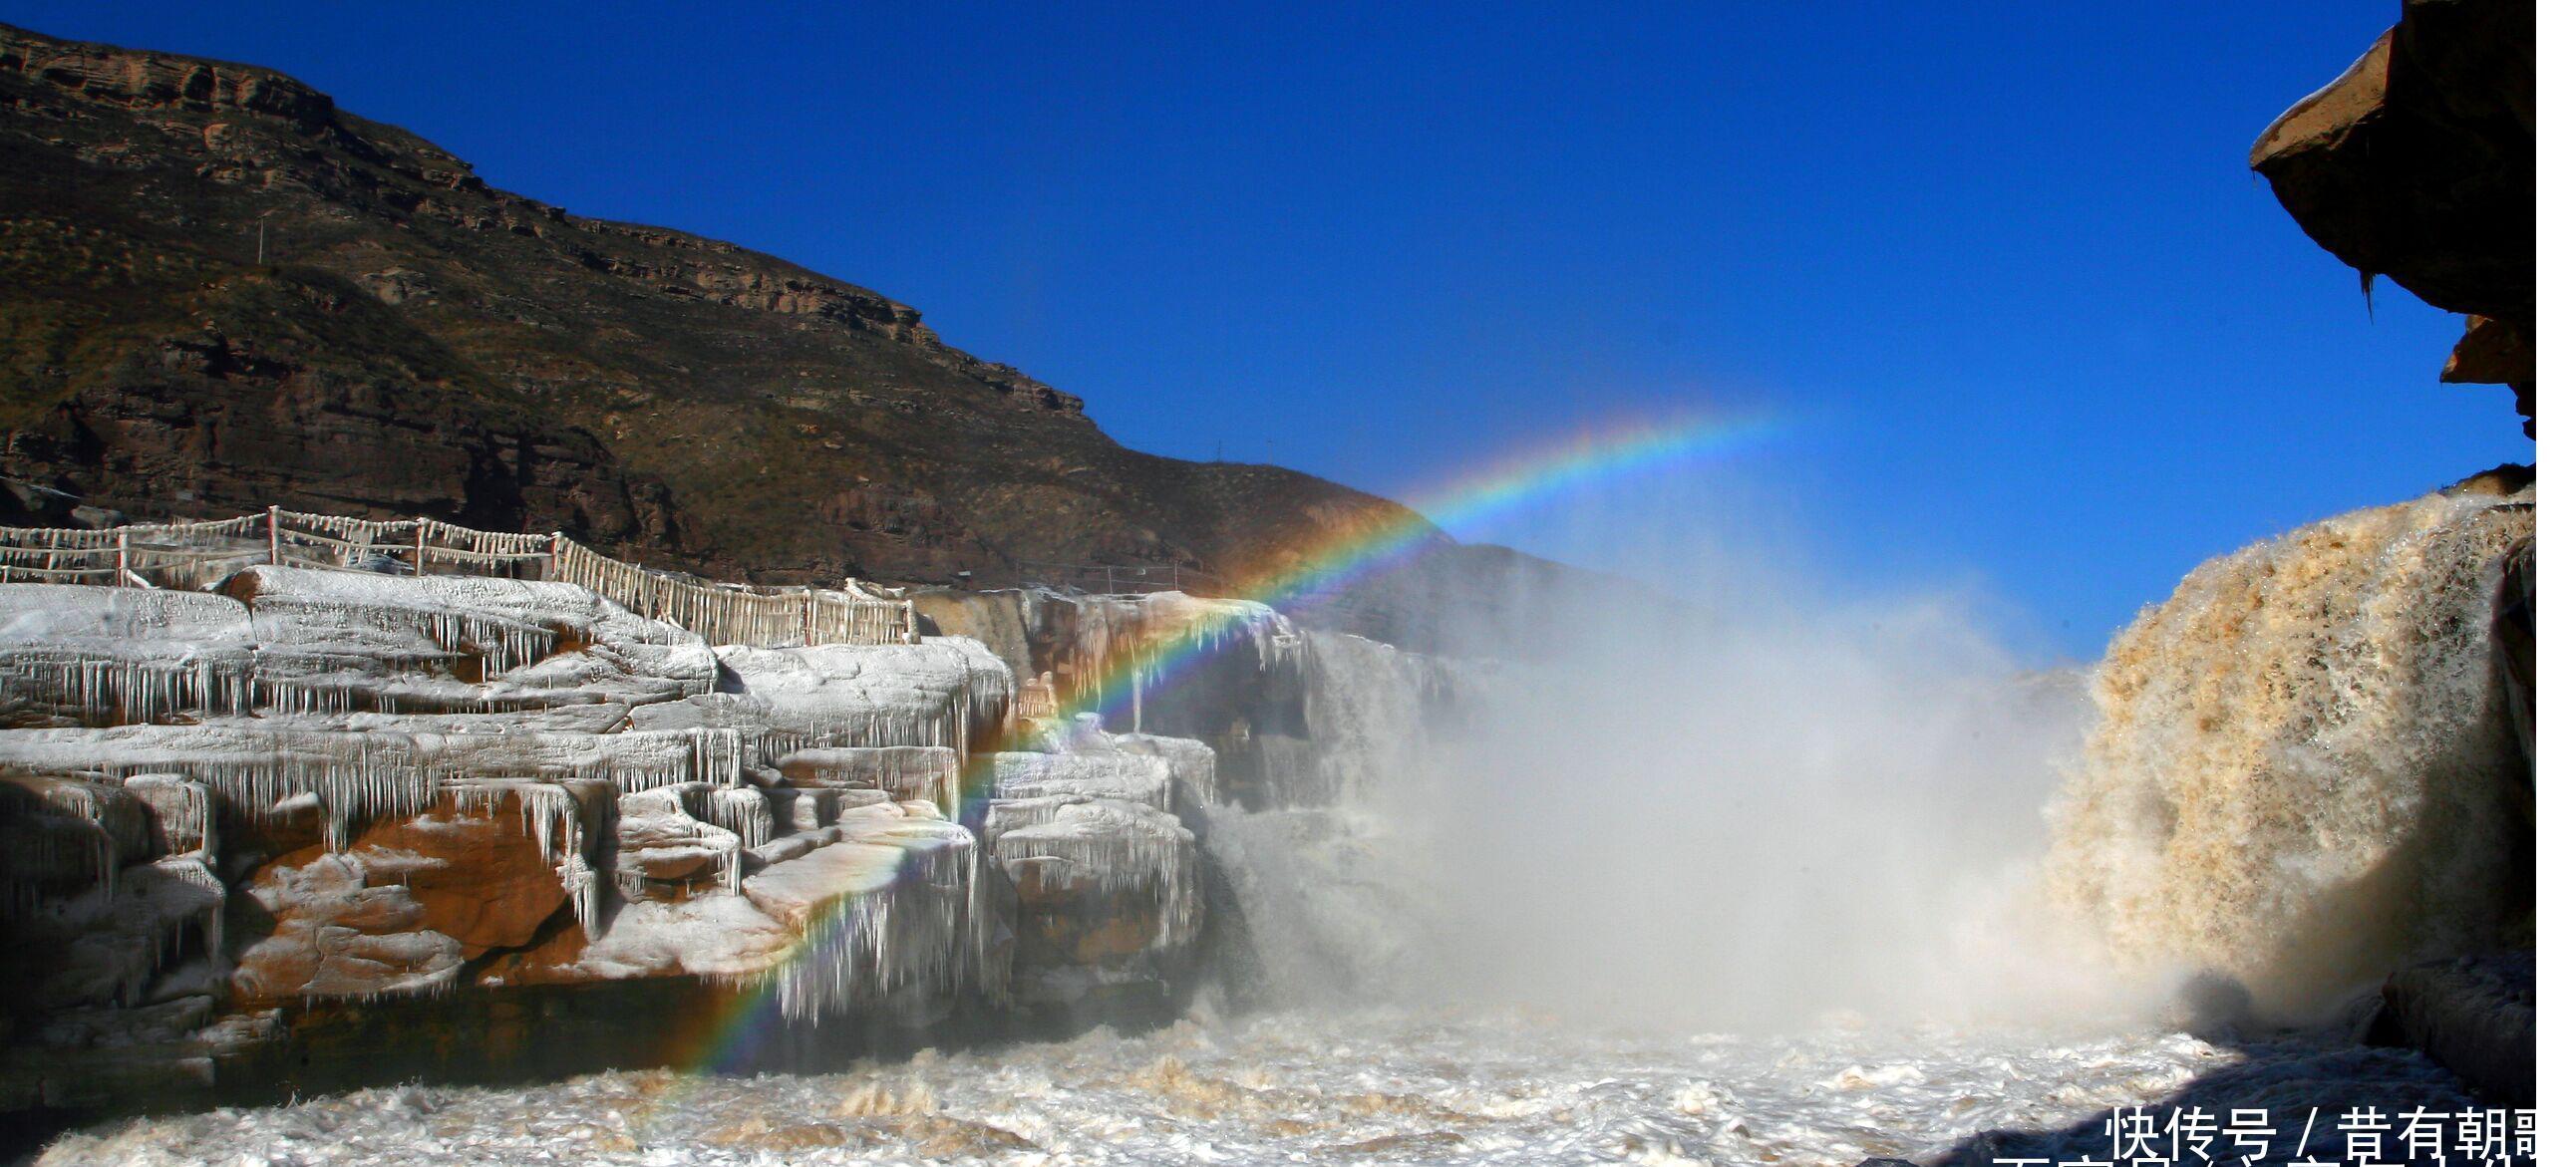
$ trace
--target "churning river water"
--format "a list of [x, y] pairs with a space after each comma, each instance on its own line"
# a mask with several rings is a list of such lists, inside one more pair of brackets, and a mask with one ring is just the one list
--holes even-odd
[[2154, 1102], [2194, 1085], [2230, 1106], [2318, 1105], [2348, 1097], [2388, 1105], [2470, 1106], [2450, 1077], [2415, 1054], [2298, 1037], [2221, 1045], [2171, 1031], [1878, 1029], [1853, 1020], [1790, 1037], [1600, 1031], [1526, 1015], [1382, 1011], [1288, 1012], [1182, 1023], [1137, 1037], [1100, 1031], [1069, 1041], [940, 1054], [817, 1076], [708, 1077], [670, 1071], [610, 1072], [524, 1088], [397, 1086], [267, 1107], [135, 1120], [63, 1135], [40, 1164], [635, 1164], [639, 1165], [984, 1162], [1012, 1164], [1328, 1163], [1441, 1164], [1701, 1163], [1850, 1165], [1870, 1156], [1929, 1157], [1990, 1129], [2050, 1130], [2057, 1157], [2102, 1156], [2104, 1111]]

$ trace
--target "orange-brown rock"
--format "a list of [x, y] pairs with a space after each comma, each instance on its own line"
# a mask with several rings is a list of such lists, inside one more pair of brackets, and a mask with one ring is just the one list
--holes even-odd
[[238, 956], [232, 982], [245, 1001], [274, 1001], [323, 996], [357, 996], [435, 987], [490, 950], [528, 945], [567, 902], [562, 883], [513, 809], [497, 815], [463, 814], [451, 806], [421, 816], [378, 824], [358, 834], [344, 853], [313, 845], [270, 860], [245, 880], [250, 895], [274, 922], [268, 934], [249, 943]]
[[514, 806], [494, 815], [467, 815], [448, 808], [416, 819], [393, 822], [361, 833], [352, 846], [408, 851], [435, 857], [439, 865], [407, 873], [404, 885], [421, 910], [416, 926], [450, 936], [463, 945], [468, 960], [492, 949], [527, 945], [546, 921], [564, 909], [568, 898], [559, 875], [546, 860]]
[[2531, 339], [2523, 326], [2490, 317], [2471, 316], [2440, 377], [2445, 383], [2504, 384], [2515, 390], [2517, 408], [2527, 419], [2536, 416], [2536, 356]]

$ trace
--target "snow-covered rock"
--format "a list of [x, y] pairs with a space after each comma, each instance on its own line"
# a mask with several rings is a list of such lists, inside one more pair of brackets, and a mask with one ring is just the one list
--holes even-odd
[[[0, 584], [0, 927], [27, 944], [0, 947], [0, 985], [22, 986], [34, 1019], [6, 1031], [34, 1054], [0, 1056], [0, 1110], [53, 1089], [63, 1050], [151, 1049], [114, 1063], [174, 1073], [301, 1037], [313, 1016], [358, 1017], [398, 996], [409, 1010], [479, 1009], [476, 994], [526, 988], [745, 996], [797, 1027], [925, 1025], [964, 1008], [1001, 1010], [1170, 981], [1201, 931], [1198, 836], [1181, 819], [1217, 802], [1217, 752], [1190, 738], [1108, 733], [1094, 714], [1030, 735], [1013, 726], [1031, 642], [999, 655], [975, 639], [934, 635], [915, 645], [714, 646], [565, 584], [255, 567], [206, 592]], [[1153, 637], [1274, 649], [1281, 622], [1265, 608], [1171, 596], [1051, 603], [1085, 667], [1105, 676]]]
[[983, 834], [1014, 885], [1020, 901], [1015, 993], [1066, 1004], [1104, 985], [1154, 979], [1157, 959], [1185, 950], [1197, 937], [1202, 913], [1198, 839], [1172, 814], [1173, 762], [1155, 754], [1132, 751], [1096, 732], [1068, 735], [1087, 749], [1060, 753], [1007, 752], [991, 755], [992, 798], [985, 810]]

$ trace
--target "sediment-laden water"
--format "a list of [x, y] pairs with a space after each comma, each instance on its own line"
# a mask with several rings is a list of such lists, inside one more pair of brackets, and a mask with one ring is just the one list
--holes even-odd
[[1927, 1157], [1987, 1129], [2063, 1130], [2060, 1159], [2104, 1151], [2098, 1115], [2217, 1081], [2219, 1106], [2270, 1107], [2327, 1102], [2315, 1090], [2382, 1106], [2468, 1107], [2451, 1078], [2416, 1055], [2309, 1038], [2226, 1046], [2167, 1031], [1883, 1029], [1851, 1021], [1794, 1037], [1620, 1033], [1574, 1028], [1527, 1016], [1374, 1011], [1188, 1022], [1135, 1038], [1099, 1031], [1069, 1042], [940, 1055], [826, 1075], [719, 1078], [664, 1071], [605, 1073], [537, 1087], [498, 1089], [417, 1086], [369, 1090], [282, 1106], [143, 1120], [66, 1135], [39, 1162], [66, 1164], [812, 1164], [968, 1161], [1022, 1164], [1300, 1163], [1558, 1164], [1606, 1162], [1852, 1164], [1872, 1155]]

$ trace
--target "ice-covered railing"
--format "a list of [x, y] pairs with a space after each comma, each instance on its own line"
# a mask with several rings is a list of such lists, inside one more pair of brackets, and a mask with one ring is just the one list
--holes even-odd
[[472, 574], [566, 582], [587, 588], [649, 619], [666, 620], [713, 643], [764, 646], [915, 643], [920, 639], [912, 603], [861, 593], [854, 581], [841, 590], [726, 585], [646, 568], [601, 555], [564, 535], [480, 531], [431, 519], [377, 520], [294, 512], [274, 507], [264, 513], [214, 521], [136, 524], [104, 529], [0, 527], [0, 581], [198, 588], [257, 564], [429, 574]]
[[854, 584], [842, 591], [802, 588], [759, 588], [737, 585], [715, 585], [610, 559], [558, 534], [556, 552], [549, 558], [549, 579], [581, 585], [647, 618], [664, 619], [695, 632], [711, 643], [773, 647], [839, 643], [868, 645], [918, 642], [919, 637], [912, 603], [858, 594]]

